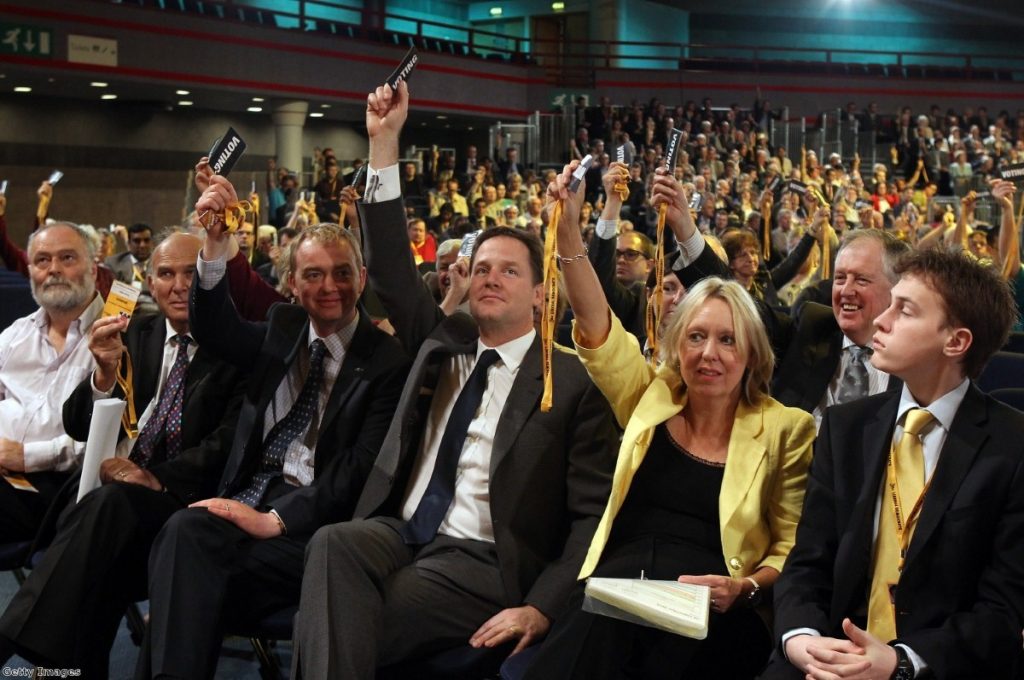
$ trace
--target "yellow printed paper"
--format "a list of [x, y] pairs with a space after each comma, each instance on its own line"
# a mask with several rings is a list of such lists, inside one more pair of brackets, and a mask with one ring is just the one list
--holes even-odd
[[117, 316], [130, 320], [140, 294], [139, 290], [128, 284], [115, 280], [112, 284], [110, 292], [107, 297], [102, 313], [102, 317]]

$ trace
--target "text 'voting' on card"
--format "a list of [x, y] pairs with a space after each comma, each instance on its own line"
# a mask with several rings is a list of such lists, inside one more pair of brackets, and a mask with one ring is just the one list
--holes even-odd
[[229, 127], [225, 135], [215, 142], [209, 153], [210, 165], [216, 175], [226, 176], [245, 152], [246, 144], [233, 127]]
[[115, 280], [112, 283], [110, 292], [107, 297], [101, 316], [104, 317], [115, 316], [119, 316], [129, 321], [139, 298], [141, 291], [123, 282]]
[[386, 83], [393, 91], [397, 91], [399, 83], [403, 80], [407, 82], [418, 62], [418, 53], [415, 47], [410, 47], [402, 61], [392, 74], [387, 78]]

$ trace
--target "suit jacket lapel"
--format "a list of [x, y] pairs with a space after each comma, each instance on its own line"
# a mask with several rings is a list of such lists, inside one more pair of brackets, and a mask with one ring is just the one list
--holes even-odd
[[140, 367], [144, 367], [148, 362], [140, 357], [138, 361], [133, 361], [133, 371], [135, 378], [135, 394], [133, 398], [136, 410], [136, 414], [139, 418], [150, 402], [158, 396], [156, 393], [160, 374], [162, 369], [163, 354], [166, 337], [166, 324], [164, 315], [157, 315], [152, 318], [149, 328], [142, 331], [140, 339], [140, 347], [145, 356], [153, 358], [155, 370], [136, 370]]
[[944, 444], [916, 526], [907, 552], [907, 563], [910, 564], [934, 532], [972, 465], [981, 447], [988, 437], [987, 431], [980, 426], [988, 419], [983, 396], [975, 385], [971, 385], [958, 410]]
[[723, 517], [723, 525], [727, 525], [741, 505], [757, 477], [758, 470], [767, 462], [767, 450], [763, 441], [763, 406], [749, 406], [742, 399], [737, 408], [728, 448], [728, 454], [719, 501], [719, 511]]
[[[848, 577], [839, 586], [849, 590], [842, 599], [837, 597], [838, 602], [859, 603], [865, 598], [864, 593], [856, 590], [867, 580], [870, 571], [874, 540], [875, 511], [883, 475], [891, 446], [892, 434], [899, 403], [899, 393], [883, 404], [874, 417], [863, 425], [860, 463], [863, 467], [859, 492], [849, 519], [849, 524], [853, 529], [853, 536], [849, 545], [850, 554], [842, 556], [849, 561], [849, 569], [844, 572]], [[847, 477], [845, 484], [857, 483], [853, 470], [837, 469], [833, 472], [837, 476]], [[854, 448], [854, 454], [846, 458], [850, 465], [856, 466], [858, 457]]]
[[543, 392], [540, 338], [539, 333], [528, 350], [520, 367], [497, 425], [491, 454], [490, 473], [493, 476], [502, 460], [509, 452], [519, 433], [534, 410]]
[[330, 427], [333, 420], [343, 406], [351, 396], [359, 383], [359, 379], [365, 371], [372, 353], [372, 328], [366, 314], [360, 314], [360, 318], [352, 341], [347, 351], [328, 400], [320, 425], [321, 432]]

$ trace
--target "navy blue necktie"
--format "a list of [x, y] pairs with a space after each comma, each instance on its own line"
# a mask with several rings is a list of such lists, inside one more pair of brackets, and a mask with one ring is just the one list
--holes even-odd
[[402, 535], [405, 542], [411, 545], [425, 545], [433, 540], [453, 500], [457, 467], [470, 424], [479, 408], [487, 383], [487, 369], [500, 359], [498, 353], [491, 348], [482, 353], [453, 407], [438, 449], [435, 465], [426, 489], [413, 515], [402, 528]]
[[156, 409], [147, 422], [129, 456], [129, 460], [143, 468], [147, 467], [163, 446], [165, 460], [173, 460], [181, 452], [181, 423], [185, 382], [188, 365], [187, 348], [192, 339], [186, 335], [180, 334], [175, 336], [178, 347], [177, 353], [161, 393]]
[[282, 474], [285, 455], [290, 444], [306, 430], [318, 408], [320, 388], [323, 381], [323, 364], [327, 346], [318, 338], [311, 345], [310, 367], [305, 382], [295, 402], [287, 415], [272, 428], [265, 441], [261, 468], [254, 476], [249, 486], [235, 495], [234, 499], [252, 507], [259, 505], [271, 481]]

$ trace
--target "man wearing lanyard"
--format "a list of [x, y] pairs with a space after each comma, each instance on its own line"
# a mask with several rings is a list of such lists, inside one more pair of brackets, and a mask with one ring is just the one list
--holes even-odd
[[901, 278], [892, 291], [892, 304], [875, 320], [872, 365], [905, 381], [901, 393], [889, 392], [830, 408], [823, 415], [796, 542], [775, 589], [775, 628], [780, 645], [762, 678], [834, 678], [1014, 677], [1021, 657], [1021, 630], [1024, 623], [1024, 541], [1024, 415], [981, 393], [971, 380], [1006, 339], [1016, 311], [1006, 283], [991, 268], [984, 268], [955, 252], [929, 251], [906, 255], [895, 268]]

